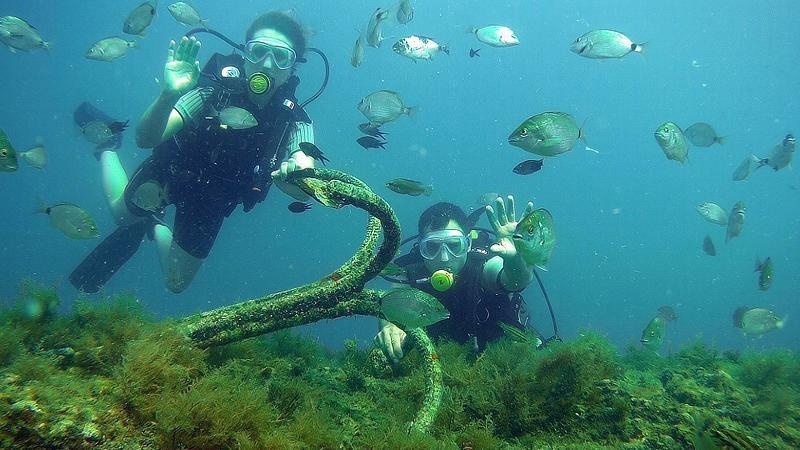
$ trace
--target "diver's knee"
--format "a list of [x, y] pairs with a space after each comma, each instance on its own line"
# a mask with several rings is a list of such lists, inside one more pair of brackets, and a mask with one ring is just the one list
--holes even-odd
[[177, 243], [173, 241], [167, 258], [165, 274], [167, 288], [174, 293], [179, 293], [185, 290], [190, 284], [202, 264], [203, 260], [192, 255], [181, 248]]

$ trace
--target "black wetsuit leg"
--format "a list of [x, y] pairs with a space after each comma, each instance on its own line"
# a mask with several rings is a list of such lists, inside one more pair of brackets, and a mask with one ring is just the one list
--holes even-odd
[[196, 258], [203, 259], [207, 257], [220, 230], [226, 215], [227, 211], [215, 203], [205, 204], [197, 201], [176, 204], [176, 212], [174, 221], [173, 240], [185, 251]]

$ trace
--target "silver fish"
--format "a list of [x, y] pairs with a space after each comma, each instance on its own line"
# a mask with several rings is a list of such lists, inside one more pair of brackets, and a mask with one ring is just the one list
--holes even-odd
[[170, 4], [167, 9], [175, 20], [182, 24], [190, 26], [199, 26], [206, 27], [206, 20], [201, 18], [200, 14], [194, 7], [187, 3], [182, 1], [181, 1]]
[[780, 318], [771, 310], [764, 308], [753, 308], [741, 307], [735, 310], [733, 317], [733, 322], [735, 327], [742, 329], [743, 333], [747, 335], [762, 335], [768, 332], [780, 329], [784, 327], [786, 321], [786, 317]]
[[19, 153], [19, 158], [26, 162], [29, 166], [39, 169], [43, 169], [47, 164], [48, 159], [46, 151], [44, 145], [38, 144], [33, 147], [23, 152]]
[[491, 25], [478, 28], [475, 28], [471, 30], [479, 41], [494, 47], [508, 47], [518, 45], [520, 41], [513, 30], [507, 26], [497, 25]]
[[712, 223], [724, 226], [728, 225], [728, 214], [723, 208], [716, 204], [711, 202], [705, 202], [696, 206], [696, 210], [703, 218]]
[[365, 52], [365, 40], [363, 34], [360, 34], [356, 40], [354, 46], [350, 62], [352, 66], [357, 68], [363, 63]]
[[357, 107], [360, 112], [368, 119], [371, 124], [378, 126], [395, 120], [403, 115], [413, 116], [416, 108], [406, 106], [399, 94], [393, 91], [385, 90], [379, 90], [368, 95], [361, 99]]
[[156, 213], [163, 209], [167, 202], [167, 196], [165, 191], [156, 181], [146, 181], [140, 185], [136, 189], [131, 197], [131, 200], [135, 205], [143, 210]]
[[682, 164], [686, 162], [688, 158], [688, 142], [679, 126], [672, 122], [666, 122], [657, 128], [654, 134], [659, 145], [668, 159], [677, 161]]
[[146, 30], [151, 24], [156, 14], [156, 8], [157, 0], [155, 3], [148, 1], [144, 2], [131, 11], [123, 23], [123, 32], [130, 35], [144, 36]]
[[541, 208], [533, 211], [524, 217], [517, 224], [512, 239], [517, 251], [529, 266], [533, 266], [544, 267], [548, 264], [551, 254], [556, 242], [554, 224], [552, 216], [548, 210]]
[[571, 45], [570, 50], [579, 55], [587, 58], [596, 59], [620, 58], [632, 52], [642, 53], [644, 50], [644, 44], [639, 44], [635, 43], [625, 35], [617, 31], [602, 29], [588, 32], [576, 39]]
[[740, 181], [745, 180], [756, 170], [764, 165], [761, 158], [751, 154], [751, 155], [744, 159], [734, 172], [732, 178], [735, 181]]
[[716, 132], [710, 124], [699, 122], [688, 127], [684, 132], [685, 137], [695, 146], [704, 147], [709, 147], [714, 144], [724, 144], [726, 138], [718, 136]]
[[86, 59], [110, 62], [124, 56], [127, 52], [128, 48], [135, 47], [137, 42], [133, 41], [128, 41], [117, 36], [113, 36], [95, 42], [90, 48], [85, 55]]
[[762, 163], [771, 167], [776, 171], [777, 171], [790, 165], [793, 155], [795, 149], [796, 139], [792, 134], [787, 134], [781, 143], [774, 147], [769, 157], [765, 159]]
[[68, 237], [74, 239], [89, 239], [99, 237], [99, 231], [93, 218], [84, 210], [78, 206], [70, 203], [61, 203], [50, 206], [42, 206], [38, 211], [49, 215], [51, 225], [55, 227]]
[[508, 142], [512, 145], [541, 156], [555, 156], [570, 151], [578, 140], [584, 137], [576, 121], [571, 115], [561, 112], [545, 112], [530, 117], [521, 123], [508, 137]]
[[432, 38], [423, 36], [411, 35], [401, 39], [394, 44], [392, 48], [394, 52], [400, 55], [411, 59], [415, 61], [421, 59], [431, 61], [440, 51], [449, 54], [448, 47], [437, 42]]
[[738, 201], [733, 207], [732, 212], [729, 216], [726, 233], [726, 243], [732, 239], [739, 236], [742, 231], [745, 219], [746, 207], [743, 201]]
[[251, 128], [257, 126], [258, 122], [254, 116], [247, 110], [239, 107], [229, 106], [219, 112], [219, 120], [222, 126], [238, 130]]
[[400, 0], [396, 8], [396, 13], [395, 15], [397, 23], [401, 24], [405, 24], [409, 22], [413, 19], [414, 15], [414, 10], [410, 0]]
[[100, 145], [106, 143], [113, 137], [114, 133], [106, 123], [101, 121], [89, 121], [81, 129], [82, 134], [84, 135], [89, 142]]
[[47, 50], [50, 46], [49, 42], [44, 41], [37, 29], [23, 19], [13, 16], [2, 16], [0, 19], [0, 42], [6, 45], [12, 53], [19, 51], [27, 52], [41, 48]]
[[381, 310], [387, 320], [406, 329], [425, 327], [446, 319], [450, 316], [449, 311], [434, 297], [420, 290], [412, 288], [398, 288], [390, 291], [381, 297]]
[[5, 172], [15, 172], [18, 168], [18, 159], [17, 154], [5, 132], [0, 128], [0, 171]]
[[382, 24], [389, 16], [389, 10], [384, 10], [378, 7], [371, 15], [366, 30], [366, 39], [367, 45], [378, 49], [383, 38], [382, 31]]

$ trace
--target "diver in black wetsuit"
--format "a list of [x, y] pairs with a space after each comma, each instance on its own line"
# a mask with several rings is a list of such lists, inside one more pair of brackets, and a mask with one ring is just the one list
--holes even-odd
[[[302, 191], [282, 181], [291, 171], [313, 167], [313, 159], [300, 150], [300, 142], [314, 142], [314, 130], [310, 119], [297, 101], [294, 91], [299, 81], [294, 74], [295, 64], [302, 61], [307, 48], [306, 32], [294, 18], [283, 12], [269, 12], [258, 17], [248, 28], [245, 45], [240, 47], [244, 55], [214, 55], [201, 72], [196, 58], [201, 45], [193, 36], [170, 42], [161, 93], [141, 117], [135, 132], [138, 147], [153, 148], [153, 155], [143, 162], [129, 181], [116, 153], [110, 148], [100, 154], [104, 188], [113, 216], [120, 227], [97, 247], [70, 276], [71, 283], [85, 292], [95, 292], [135, 253], [147, 233], [156, 241], [167, 288], [176, 293], [183, 291], [190, 283], [209, 252], [225, 218], [241, 203], [246, 213], [264, 199], [273, 181], [288, 194], [300, 200], [308, 198]], [[175, 205], [176, 212], [172, 230], [160, 221], [166, 205]], [[257, 124], [230, 123], [230, 111], [235, 118], [250, 113]]]
[[[397, 259], [395, 263], [405, 269], [405, 278], [398, 281], [424, 291], [437, 298], [450, 311], [450, 317], [425, 329], [433, 337], [444, 336], [461, 343], [471, 342], [476, 350], [482, 350], [487, 343], [504, 335], [498, 323], [502, 322], [522, 330], [526, 329], [528, 317], [520, 292], [526, 288], [533, 279], [533, 272], [519, 254], [511, 238], [517, 225], [513, 197], [509, 196], [505, 203], [502, 198], [497, 198], [494, 205], [485, 207], [489, 220], [498, 240], [492, 245], [487, 235], [473, 241], [470, 236], [473, 224], [458, 206], [444, 202], [435, 204], [423, 212], [418, 223], [419, 239], [410, 253]], [[403, 355], [402, 347], [407, 334], [389, 321], [381, 320], [379, 333], [375, 336], [375, 344], [396, 364]], [[524, 216], [533, 211], [533, 203], [528, 203]]]

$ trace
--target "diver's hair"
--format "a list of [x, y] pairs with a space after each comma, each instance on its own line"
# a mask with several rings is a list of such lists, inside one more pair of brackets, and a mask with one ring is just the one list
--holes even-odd
[[246, 41], [251, 41], [256, 31], [267, 28], [276, 30], [287, 36], [291, 41], [298, 58], [302, 58], [307, 50], [308, 32], [291, 14], [280, 11], [270, 11], [261, 15], [254, 20], [249, 27], [246, 33]]
[[421, 236], [428, 228], [432, 231], [440, 230], [444, 228], [450, 220], [455, 221], [465, 232], [469, 228], [467, 215], [461, 208], [454, 204], [447, 202], [439, 202], [426, 209], [420, 216], [418, 224], [418, 231]]

